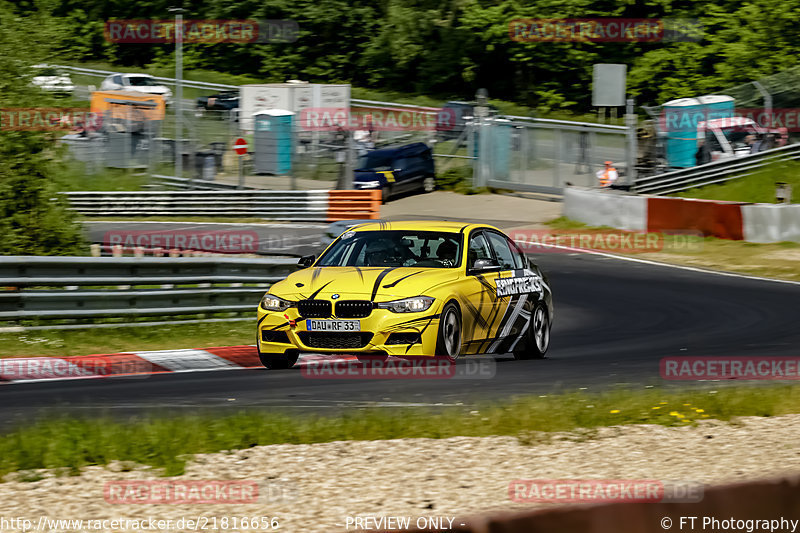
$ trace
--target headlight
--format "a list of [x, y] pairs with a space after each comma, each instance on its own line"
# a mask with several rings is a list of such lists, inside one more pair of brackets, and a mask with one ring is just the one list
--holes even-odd
[[265, 310], [270, 311], [283, 311], [287, 309], [292, 306], [292, 303], [276, 296], [269, 294], [265, 294], [262, 299], [260, 303], [260, 307]]
[[379, 309], [387, 309], [394, 313], [413, 312], [421, 312], [429, 309], [435, 300], [435, 298], [420, 296], [387, 302], [380, 303], [376, 304]]
[[380, 188], [380, 182], [378, 181], [358, 181], [354, 183], [356, 187], [365, 188]]

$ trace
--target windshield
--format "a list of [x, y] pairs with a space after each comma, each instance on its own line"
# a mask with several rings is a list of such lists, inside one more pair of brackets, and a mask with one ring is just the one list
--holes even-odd
[[360, 170], [383, 171], [392, 170], [392, 158], [383, 154], [372, 152], [374, 153], [369, 153], [359, 158], [356, 169]]
[[748, 135], [757, 135], [758, 131], [751, 125], [734, 126], [720, 129], [730, 143], [743, 143]]
[[51, 67], [46, 67], [38, 70], [36, 74], [38, 76], [64, 76], [65, 74], [55, 68]]
[[461, 234], [424, 231], [399, 231], [379, 231], [345, 232], [320, 258], [315, 266], [406, 267], [454, 268], [461, 264], [461, 244], [462, 238]]
[[134, 77], [127, 77], [129, 86], [157, 86], [161, 85], [151, 78], [142, 76], [138, 76]]

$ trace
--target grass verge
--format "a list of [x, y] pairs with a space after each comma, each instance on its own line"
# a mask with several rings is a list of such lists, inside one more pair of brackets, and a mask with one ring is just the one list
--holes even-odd
[[220, 346], [252, 344], [255, 342], [255, 318], [251, 321], [216, 322], [161, 326], [122, 327], [114, 328], [92, 328], [73, 330], [46, 330], [17, 333], [0, 333], [0, 358], [11, 357], [52, 356], [56, 357], [151, 350], [197, 348]]
[[[689, 237], [691, 245], [681, 246], [676, 242], [675, 246], [667, 246], [669, 239], [665, 238], [663, 249], [654, 252], [625, 254], [625, 251], [614, 249], [598, 250], [621, 255], [631, 255], [638, 258], [674, 264], [780, 279], [800, 281], [800, 243], [788, 242], [761, 244], [707, 237]], [[554, 230], [575, 230], [584, 229], [590, 231], [600, 230], [619, 231], [612, 228], [591, 226], [560, 216], [546, 224]]]
[[734, 179], [724, 183], [697, 188], [676, 194], [676, 196], [687, 198], [695, 198], [715, 200], [761, 203], [775, 203], [776, 182], [784, 182], [790, 184], [793, 190], [795, 199], [800, 193], [800, 162], [794, 161], [784, 161], [768, 165], [749, 176]]
[[[45, 420], [5, 433], [0, 441], [0, 476], [17, 471], [34, 471], [38, 469], [58, 469], [75, 475], [82, 467], [120, 461], [152, 466], [169, 476], [182, 474], [191, 454], [219, 452], [273, 444], [300, 444], [348, 440], [377, 440], [399, 438], [445, 438], [455, 436], [517, 436], [523, 444], [547, 443], [552, 432], [589, 428], [580, 433], [581, 438], [592, 438], [591, 427], [632, 424], [656, 424], [668, 426], [688, 426], [705, 419], [731, 420], [738, 416], [773, 416], [800, 412], [800, 386], [776, 385], [767, 387], [725, 387], [717, 390], [668, 391], [655, 389], [623, 390], [594, 394], [583, 392], [520, 398], [506, 403], [445, 409], [440, 411], [362, 409], [331, 417], [282, 415], [263, 411], [243, 412], [226, 416], [200, 415], [171, 417], [156, 416], [123, 422], [110, 418], [62, 418]], [[29, 475], [24, 479], [38, 479]]]

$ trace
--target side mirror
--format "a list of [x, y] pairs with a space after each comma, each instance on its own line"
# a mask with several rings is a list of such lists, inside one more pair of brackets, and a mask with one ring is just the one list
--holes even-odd
[[474, 261], [470, 272], [477, 273], [490, 272], [497, 271], [501, 270], [501, 266], [494, 259], [482, 258]]
[[315, 255], [308, 255], [300, 258], [297, 264], [300, 269], [311, 267], [315, 261], [316, 257]]

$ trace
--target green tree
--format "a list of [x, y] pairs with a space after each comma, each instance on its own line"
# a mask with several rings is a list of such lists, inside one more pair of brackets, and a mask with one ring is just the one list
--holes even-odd
[[[11, 131], [4, 126], [0, 131], [0, 255], [58, 255], [85, 252], [80, 226], [54, 186], [54, 139], [47, 132]], [[33, 74], [32, 65], [50, 60], [53, 56], [52, 44], [56, 42], [57, 28], [45, 9], [35, 9], [23, 16], [13, 10], [15, 6], [2, 2], [0, 6], [0, 25], [4, 29], [0, 34], [0, 109], [48, 107], [55, 103], [45, 94], [31, 85]]]

